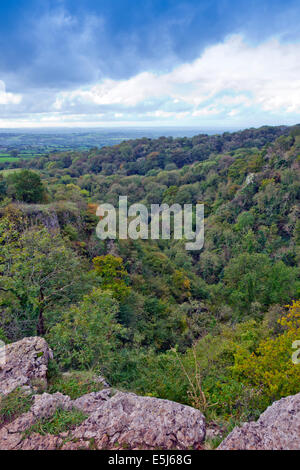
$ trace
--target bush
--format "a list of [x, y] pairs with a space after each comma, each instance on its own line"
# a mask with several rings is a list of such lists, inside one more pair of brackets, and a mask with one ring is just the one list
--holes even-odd
[[118, 311], [118, 304], [117, 300], [113, 298], [111, 292], [99, 289], [95, 289], [88, 295], [84, 296], [83, 301], [76, 306], [72, 306], [68, 311], [63, 314], [61, 322], [53, 327], [49, 335], [49, 342], [54, 351], [55, 355], [60, 358], [60, 365], [64, 368], [83, 369], [88, 369], [94, 366], [104, 371], [109, 364], [112, 352], [116, 350], [120, 344], [120, 339], [127, 331], [117, 322], [116, 318]]
[[21, 201], [28, 203], [38, 203], [43, 201], [45, 196], [45, 189], [41, 180], [40, 176], [36, 173], [26, 169], [21, 171], [13, 173], [7, 178], [11, 193], [16, 200]]
[[274, 401], [286, 396], [298, 393], [300, 381], [300, 364], [293, 363], [292, 358], [294, 341], [300, 340], [300, 300], [290, 304], [288, 314], [278, 321], [285, 329], [283, 333], [274, 338], [270, 337], [260, 342], [258, 348], [250, 354], [239, 348], [235, 358], [235, 364], [233, 370], [239, 379], [248, 384], [262, 391], [260, 403], [262, 408], [266, 407]]

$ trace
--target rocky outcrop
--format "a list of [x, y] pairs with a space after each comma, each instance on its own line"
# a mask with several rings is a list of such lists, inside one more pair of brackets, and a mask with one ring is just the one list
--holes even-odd
[[73, 432], [73, 436], [81, 441], [93, 439], [98, 448], [113, 448], [117, 445], [131, 448], [154, 449], [179, 449], [198, 448], [205, 438], [205, 421], [201, 412], [193, 408], [169, 401], [150, 397], [141, 397], [131, 393], [119, 392], [108, 400], [103, 402], [95, 412], [80, 426]]
[[[75, 400], [58, 392], [53, 394], [45, 393], [33, 396], [33, 403], [30, 410], [4, 426], [0, 430], [0, 450], [9, 449], [29, 450], [76, 449], [185, 449], [200, 449], [205, 438], [205, 418], [199, 410], [173, 402], [156, 398], [138, 396], [132, 393], [117, 392], [110, 388], [103, 378], [99, 376], [98, 380], [104, 386], [103, 390], [87, 394]], [[47, 363], [52, 354], [46, 342], [40, 338], [27, 338], [6, 347], [6, 362], [0, 373], [0, 395], [8, 394], [16, 388], [26, 386], [33, 389], [35, 381], [42, 381], [46, 384]], [[75, 408], [80, 410], [89, 417], [75, 428], [56, 436], [24, 432], [33, 426], [38, 420], [50, 418], [58, 408], [69, 411]]]
[[59, 407], [66, 410], [71, 409], [72, 406], [70, 398], [59, 393], [56, 393], [52, 395], [45, 393], [43, 394], [34, 396], [34, 401], [30, 411], [22, 415], [9, 424], [0, 429], [0, 450], [10, 450], [22, 448], [23, 444], [23, 433], [39, 420], [39, 419], [49, 417], [54, 414], [55, 410]]
[[[60, 393], [50, 394], [46, 393], [34, 396], [34, 402], [29, 412], [24, 414], [11, 423], [0, 429], [0, 450], [22, 450], [81, 449], [85, 448], [104, 449], [199, 449], [205, 437], [205, 423], [203, 415], [196, 409], [166, 400], [147, 397], [140, 397], [134, 394], [118, 392], [114, 396], [110, 388], [105, 390], [85, 395], [73, 401], [68, 397]], [[56, 436], [47, 435], [41, 436], [35, 433], [24, 438], [24, 432], [42, 418], [48, 418], [52, 416], [57, 408], [69, 411], [75, 408], [79, 409], [89, 416], [82, 424], [74, 429]]]
[[111, 393], [109, 389], [105, 390], [88, 394], [72, 401], [69, 396], [64, 395], [58, 392], [54, 394], [45, 393], [33, 396], [33, 404], [29, 412], [22, 415], [9, 424], [0, 429], [0, 450], [11, 450], [15, 449], [24, 450], [50, 450], [58, 448], [62, 446], [64, 441], [69, 434], [71, 439], [71, 433], [59, 436], [48, 435], [42, 436], [35, 433], [24, 438], [24, 432], [32, 426], [39, 420], [43, 418], [50, 418], [55, 412], [59, 408], [69, 412], [74, 408], [79, 409], [88, 415], [97, 410], [102, 402], [109, 399]]
[[286, 397], [272, 404], [260, 417], [257, 422], [246, 423], [242, 426], [234, 429], [221, 444], [218, 448], [220, 450], [300, 450], [300, 392], [297, 395]]
[[48, 361], [52, 357], [52, 353], [47, 343], [43, 338], [35, 337], [29, 337], [15, 343], [11, 344], [5, 346], [5, 356], [0, 365], [0, 395], [5, 395], [13, 391], [15, 388], [23, 386], [28, 386], [34, 389], [37, 384], [39, 387], [47, 385], [46, 377]]
[[60, 230], [59, 222], [55, 205], [49, 204], [50, 205], [42, 204], [30, 204], [20, 203], [15, 205], [23, 214], [27, 216], [27, 220], [31, 226], [42, 226], [46, 227], [49, 232], [56, 232]]

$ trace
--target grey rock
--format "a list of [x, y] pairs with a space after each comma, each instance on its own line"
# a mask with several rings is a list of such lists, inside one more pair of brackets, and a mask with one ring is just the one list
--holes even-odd
[[34, 395], [34, 401], [33, 405], [30, 410], [34, 417], [38, 419], [51, 416], [54, 414], [57, 408], [61, 408], [65, 410], [71, 410], [73, 406], [70, 397], [62, 394], [59, 391], [54, 394], [43, 393], [42, 395]]
[[84, 395], [81, 397], [77, 399], [72, 402], [73, 407], [74, 407], [82, 411], [87, 414], [90, 414], [95, 411], [101, 406], [103, 402], [108, 400], [111, 396], [111, 389], [107, 388], [99, 392], [93, 392], [89, 394]]
[[0, 395], [5, 395], [11, 393], [16, 387], [29, 386], [34, 388], [35, 384], [46, 387], [47, 383], [46, 375], [48, 362], [51, 357], [52, 359], [52, 352], [45, 340], [39, 337], [29, 337], [5, 346], [5, 359], [0, 367]]
[[205, 437], [205, 419], [201, 412], [193, 408], [169, 401], [150, 397], [141, 397], [131, 393], [119, 392], [110, 399], [102, 402], [98, 409], [72, 433], [72, 437], [81, 441], [93, 439], [98, 448], [116, 448], [116, 446], [125, 446], [129, 448], [156, 449], [180, 449], [199, 448]]
[[300, 450], [300, 392], [296, 395], [287, 397], [273, 403], [260, 417], [257, 422], [244, 423], [241, 427], [236, 427], [218, 447], [219, 450]]

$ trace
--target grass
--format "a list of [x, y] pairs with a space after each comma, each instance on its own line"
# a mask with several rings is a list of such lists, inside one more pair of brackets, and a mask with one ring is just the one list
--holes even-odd
[[7, 424], [11, 422], [19, 416], [24, 413], [28, 412], [31, 407], [32, 403], [32, 396], [27, 394], [19, 388], [18, 388], [9, 394], [1, 398], [0, 405], [0, 427]]
[[94, 373], [89, 371], [74, 371], [69, 373], [66, 375], [57, 375], [49, 379], [48, 393], [60, 392], [71, 397], [71, 399], [75, 399], [85, 394], [99, 391], [103, 389], [103, 385], [96, 382]]
[[74, 408], [69, 411], [64, 410], [58, 407], [54, 414], [49, 418], [43, 418], [39, 420], [33, 425], [25, 431], [23, 437], [25, 438], [29, 436], [33, 433], [37, 433], [41, 435], [51, 434], [52, 435], [57, 435], [63, 432], [66, 432], [71, 430], [82, 423], [88, 416], [81, 411]]
[[221, 443], [224, 439], [223, 437], [216, 437], [214, 438], [205, 440], [204, 446], [205, 450], [215, 450]]

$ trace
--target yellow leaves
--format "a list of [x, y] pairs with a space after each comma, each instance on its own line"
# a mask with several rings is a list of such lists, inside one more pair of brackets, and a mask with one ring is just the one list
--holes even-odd
[[275, 183], [275, 179], [273, 178], [268, 178], [270, 179], [266, 178], [268, 179], [263, 179], [261, 183], [261, 188], [265, 188], [266, 186], [270, 184]]
[[300, 378], [300, 364], [294, 364], [292, 360], [293, 351], [292, 346], [294, 341], [300, 338], [300, 301], [293, 301], [292, 305], [288, 306], [289, 310], [287, 314], [279, 320], [280, 324], [285, 327], [285, 331], [280, 335], [276, 337], [270, 337], [260, 342], [259, 346], [255, 352], [247, 355], [240, 350], [236, 353], [235, 360], [234, 371], [242, 378], [244, 382], [263, 388], [265, 397], [271, 401], [287, 395], [299, 392]]
[[127, 273], [123, 265], [123, 261], [121, 257], [117, 257], [110, 254], [109, 255], [96, 257], [93, 260], [94, 269], [96, 273], [100, 276], [101, 280], [101, 286], [103, 289], [112, 291], [115, 297], [119, 300], [121, 300], [128, 296], [130, 292], [130, 287], [128, 287], [126, 283]]
[[292, 305], [288, 305], [285, 307], [289, 308], [289, 310], [286, 316], [277, 321], [279, 322], [278, 323], [288, 328], [289, 331], [294, 331], [300, 328], [300, 301], [298, 300], [299, 301], [294, 301], [293, 300]]
[[184, 272], [180, 270], [175, 270], [173, 275], [172, 276], [172, 285], [171, 289], [174, 295], [179, 298], [179, 297], [183, 299], [189, 298], [191, 295], [190, 288], [191, 290], [191, 285], [190, 281], [186, 276]]
[[87, 206], [87, 212], [90, 214], [95, 215], [98, 207], [98, 205], [94, 203], [88, 203]]

